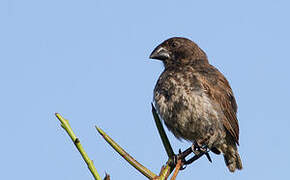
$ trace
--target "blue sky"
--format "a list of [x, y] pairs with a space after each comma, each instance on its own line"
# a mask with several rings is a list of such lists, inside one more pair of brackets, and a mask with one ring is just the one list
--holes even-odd
[[[115, 153], [96, 132], [93, 125], [98, 125], [139, 161], [156, 173], [167, 159], [151, 114], [152, 92], [157, 79], [163, 68], [161, 62], [148, 59], [150, 52], [162, 41], [173, 36], [183, 36], [194, 40], [207, 53], [210, 62], [222, 72], [230, 82], [238, 103], [238, 116], [240, 124], [240, 145], [239, 149], [244, 166], [243, 170], [234, 174], [229, 173], [221, 156], [212, 155], [213, 163], [209, 164], [205, 157], [189, 166], [179, 174], [178, 179], [191, 179], [195, 178], [210, 179], [289, 179], [290, 156], [288, 152], [290, 147], [289, 134], [290, 124], [288, 115], [290, 98], [289, 45], [290, 37], [289, 14], [289, 1], [276, 0], [252, 1], [248, 0], [236, 2], [230, 1], [110, 1], [86, 0], [82, 1], [70, 0], [57, 1], [17, 0], [0, 0], [0, 7], [0, 99], [1, 125], [0, 129], [1, 145], [1, 179], [69, 179], [93, 179], [76, 149], [54, 115], [55, 111], [67, 118], [102, 177], [106, 171], [114, 179], [146, 179]], [[167, 133], [176, 153], [179, 148], [186, 149], [190, 142], [180, 142], [169, 133]]]

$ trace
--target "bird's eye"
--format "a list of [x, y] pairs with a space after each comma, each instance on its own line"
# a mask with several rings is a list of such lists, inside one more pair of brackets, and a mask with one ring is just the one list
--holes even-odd
[[171, 47], [175, 48], [179, 46], [179, 43], [177, 42], [172, 42], [171, 45]]

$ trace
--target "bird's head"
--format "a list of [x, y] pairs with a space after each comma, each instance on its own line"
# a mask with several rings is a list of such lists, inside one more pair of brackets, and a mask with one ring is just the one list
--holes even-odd
[[168, 39], [156, 47], [153, 51], [150, 56], [150, 59], [156, 59], [161, 60], [164, 64], [165, 66], [178, 65], [185, 65], [196, 62], [197, 61], [203, 61], [208, 62], [207, 57], [204, 51], [200, 48], [199, 48], [197, 44], [190, 40], [186, 38], [178, 37], [175, 37]]

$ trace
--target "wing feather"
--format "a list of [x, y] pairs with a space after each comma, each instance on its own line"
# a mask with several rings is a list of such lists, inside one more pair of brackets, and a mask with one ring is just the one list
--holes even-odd
[[223, 120], [223, 124], [226, 129], [231, 135], [234, 139], [237, 144], [239, 144], [239, 127], [237, 117], [236, 115], [237, 111], [237, 105], [231, 88], [228, 82], [221, 72], [219, 72], [215, 67], [211, 66], [210, 66], [209, 70], [205, 71], [201, 70], [198, 72], [203, 75], [203, 79], [202, 84], [205, 90], [208, 94], [220, 107], [225, 116]]

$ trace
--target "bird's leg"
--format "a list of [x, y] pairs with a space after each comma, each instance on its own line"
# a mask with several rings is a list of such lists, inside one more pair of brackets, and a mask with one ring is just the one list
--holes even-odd
[[[179, 169], [181, 170], [185, 169], [186, 166], [183, 166], [190, 164], [200, 158], [201, 156], [206, 155], [207, 159], [211, 162], [212, 162], [212, 160], [208, 152], [209, 152], [208, 147], [205, 145], [200, 145], [203, 143], [200, 143], [194, 142], [191, 147], [182, 152], [180, 148], [178, 154], [174, 156], [173, 161], [172, 167], [173, 165], [175, 168], [175, 164], [176, 166], [178, 160], [182, 160], [182, 167]], [[193, 157], [188, 160], [185, 159], [186, 157], [192, 153], [192, 151], [195, 155]]]
[[199, 154], [202, 151], [206, 151], [206, 149], [207, 148], [203, 147], [197, 143], [195, 143], [197, 142], [193, 143], [191, 147], [190, 147], [184, 151], [182, 152], [180, 148], [179, 151], [178, 155], [175, 156], [176, 161], [177, 163], [177, 160], [181, 159], [185, 159], [187, 156], [193, 152], [194, 152], [195, 155]]
[[192, 151], [195, 155], [195, 156], [190, 159], [184, 162], [186, 163], [183, 164], [189, 164], [200, 158], [202, 155], [206, 155], [207, 159], [211, 162], [212, 162], [212, 160], [208, 152], [209, 152], [208, 147], [205, 145], [200, 145], [203, 143], [194, 142], [191, 147]]
[[181, 153], [181, 149], [179, 149], [179, 154], [177, 155], [179, 159], [184, 159], [190, 154], [193, 152], [191, 147], [189, 147], [189, 148], [182, 152]]

